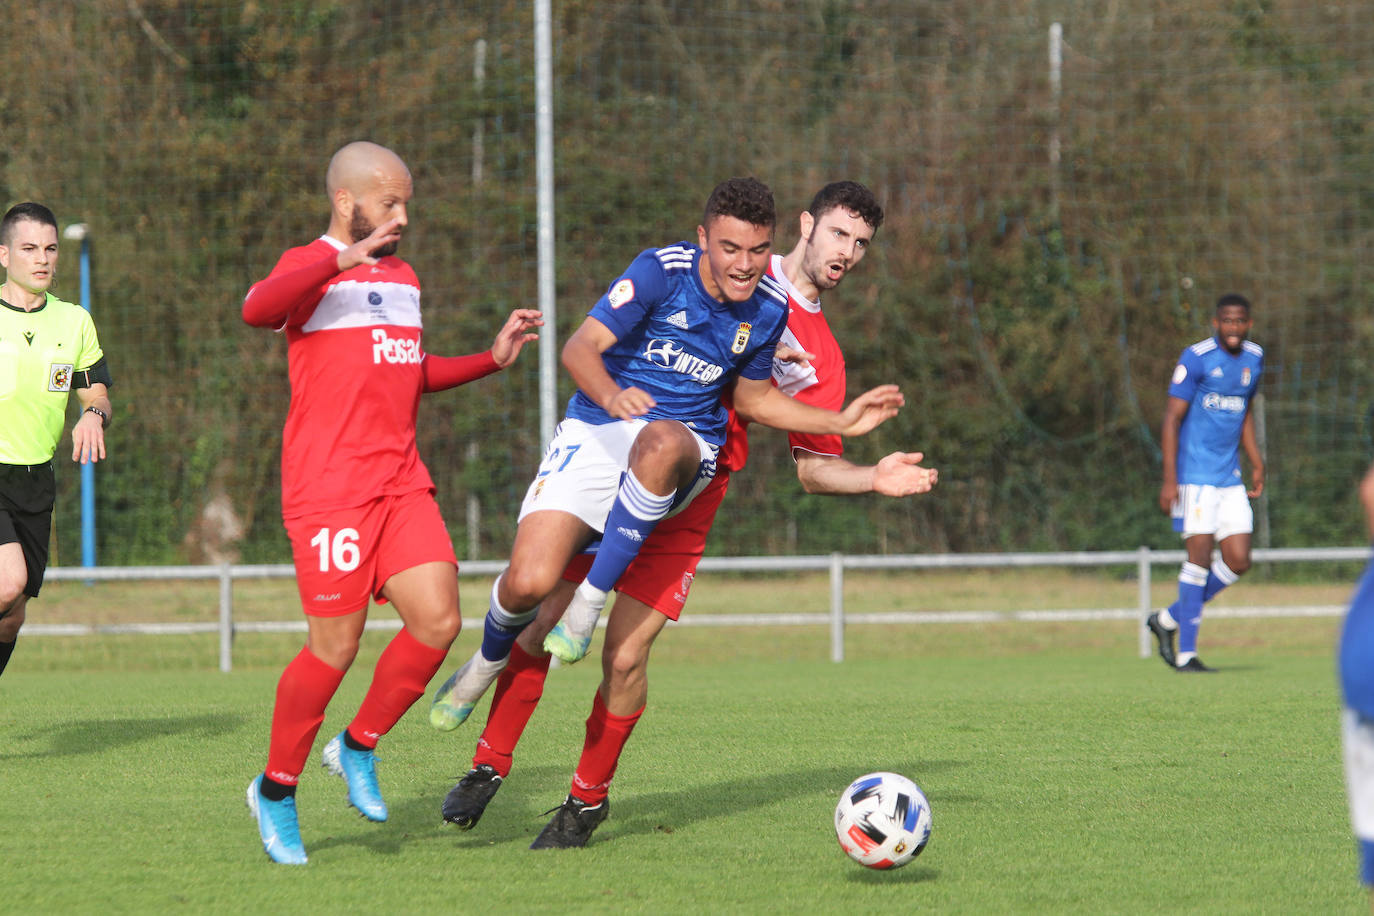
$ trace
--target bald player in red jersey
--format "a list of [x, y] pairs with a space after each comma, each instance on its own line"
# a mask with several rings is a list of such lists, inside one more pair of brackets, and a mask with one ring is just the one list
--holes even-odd
[[435, 357], [423, 350], [419, 283], [412, 268], [396, 255], [413, 189], [410, 173], [397, 154], [373, 143], [355, 141], [332, 157], [325, 179], [332, 212], [327, 234], [306, 245], [287, 250], [269, 276], [249, 289], [241, 312], [248, 325], [285, 330], [292, 395], [282, 441], [282, 510], [308, 626], [306, 645], [284, 671], [277, 688], [266, 770], [248, 786], [247, 803], [258, 822], [263, 846], [274, 862], [305, 864], [294, 801], [296, 787], [328, 704], [355, 657], [371, 599], [393, 604], [404, 626], [378, 659], [370, 687], [353, 721], [323, 748], [323, 765], [347, 781], [349, 802], [371, 821], [385, 821], [388, 813], [376, 780], [374, 747], [426, 688], [460, 629], [456, 558], [434, 496], [434, 484], [417, 451], [415, 425], [420, 396], [475, 380], [511, 364], [542, 322], [541, 312], [525, 309], [513, 310], [488, 351], [464, 357]]
[[[608, 812], [607, 790], [622, 751], [645, 706], [650, 648], [668, 619], [677, 620], [684, 607], [710, 529], [727, 488], [731, 472], [744, 467], [748, 452], [747, 420], [732, 412], [729, 434], [719, 453], [717, 477], [686, 509], [660, 523], [616, 586], [617, 596], [608, 623], [602, 655], [603, 679], [594, 697], [581, 756], [567, 797], [532, 848], [582, 847]], [[855, 182], [836, 182], [822, 188], [799, 219], [801, 238], [788, 256], [772, 255], [769, 272], [789, 294], [789, 318], [781, 343], [804, 360], [774, 360], [773, 380], [784, 393], [815, 407], [836, 410], [843, 406], [846, 388], [845, 359], [820, 306], [820, 294], [838, 285], [863, 257], [884, 215], [872, 191]], [[542, 603], [537, 619], [522, 632], [496, 685], [486, 727], [479, 738], [471, 769], [450, 792], [443, 805], [444, 819], [466, 830], [475, 825], [512, 766], [514, 749], [541, 696], [550, 661], [544, 638], [558, 623], [591, 561], [584, 556], [569, 566], [560, 589]], [[838, 436], [788, 433], [802, 486], [810, 493], [851, 494], [874, 492], [899, 498], [930, 491], [938, 480], [937, 470], [921, 467], [922, 453], [894, 452], [873, 465], [858, 466], [843, 458], [843, 440]], [[431, 724], [444, 729], [456, 727], [442, 688], [431, 708]], [[584, 637], [596, 623], [581, 622], [579, 634]]]

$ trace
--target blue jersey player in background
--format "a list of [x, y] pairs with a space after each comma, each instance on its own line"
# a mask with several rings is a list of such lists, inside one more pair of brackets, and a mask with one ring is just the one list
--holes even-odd
[[[460, 723], [505, 666], [512, 643], [559, 581], [568, 562], [599, 536], [600, 544], [590, 571], [569, 605], [568, 614], [600, 613], [608, 594], [659, 520], [691, 500], [714, 476], [716, 454], [725, 437], [727, 414], [720, 402], [722, 390], [733, 382], [735, 410], [748, 420], [796, 432], [862, 435], [895, 414], [904, 401], [896, 385], [870, 389], [839, 412], [808, 406], [781, 393], [771, 382], [773, 356], [787, 321], [787, 296], [776, 280], [766, 277], [776, 217], [771, 189], [754, 178], [735, 178], [719, 184], [709, 197], [695, 243], [683, 242], [642, 252], [599, 300], [562, 349], [562, 362], [578, 387], [523, 501], [509, 564], [494, 584], [481, 647], [438, 691]], [[590, 829], [605, 816], [605, 808], [584, 810], [571, 795], [558, 818]]]
[[[1148, 618], [1147, 624], [1158, 641], [1161, 658], [1178, 672], [1213, 672], [1197, 656], [1197, 638], [1204, 604], [1249, 569], [1253, 515], [1249, 499], [1258, 497], [1263, 489], [1264, 466], [1255, 435], [1251, 406], [1263, 369], [1263, 348], [1247, 339], [1252, 324], [1250, 304], [1244, 296], [1229, 293], [1218, 300], [1212, 323], [1215, 335], [1185, 348], [1173, 372], [1162, 430], [1163, 478], [1158, 501], [1184, 539], [1187, 556], [1179, 575], [1178, 601]], [[1237, 454], [1243, 445], [1251, 470], [1251, 488], [1246, 491]], [[1213, 561], [1213, 546], [1220, 546], [1220, 556]]]
[[[1338, 670], [1343, 701], [1342, 720], [1342, 737], [1345, 771], [1352, 825], [1357, 842], [1361, 882], [1374, 892], [1374, 563], [1370, 563], [1360, 580], [1343, 625], [1338, 652]], [[1359, 487], [1359, 495], [1370, 535], [1374, 538], [1374, 466], [1370, 466]]]

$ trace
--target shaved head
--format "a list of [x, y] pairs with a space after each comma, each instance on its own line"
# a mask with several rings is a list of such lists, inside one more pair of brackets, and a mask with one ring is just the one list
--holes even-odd
[[406, 207], [413, 194], [412, 177], [402, 158], [386, 147], [367, 141], [355, 141], [339, 149], [331, 159], [326, 174], [326, 185], [332, 211], [329, 233], [331, 237], [347, 243], [362, 241], [383, 225], [395, 220], [396, 238], [372, 250], [372, 256], [385, 257], [395, 253], [402, 229], [407, 225]]
[[409, 180], [409, 172], [403, 160], [391, 150], [378, 144], [367, 141], [355, 141], [344, 146], [335, 153], [330, 162], [326, 175], [326, 189], [331, 198], [340, 188], [356, 194], [360, 194], [369, 183], [385, 176], [402, 174]]

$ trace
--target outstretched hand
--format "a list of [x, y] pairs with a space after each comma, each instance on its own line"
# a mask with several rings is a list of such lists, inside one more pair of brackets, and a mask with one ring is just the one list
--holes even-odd
[[851, 437], [865, 434], [897, 414], [905, 399], [897, 385], [890, 384], [878, 386], [865, 392], [848, 404], [840, 414], [845, 425], [840, 434]]
[[901, 497], [930, 492], [938, 481], [938, 470], [919, 466], [925, 455], [920, 452], [907, 453], [895, 452], [881, 459], [875, 466], [872, 490], [886, 496]]
[[524, 345], [538, 339], [538, 333], [531, 330], [544, 325], [542, 312], [534, 309], [514, 309], [497, 335], [491, 348], [492, 357], [500, 367], [504, 368], [510, 365], [516, 359]]

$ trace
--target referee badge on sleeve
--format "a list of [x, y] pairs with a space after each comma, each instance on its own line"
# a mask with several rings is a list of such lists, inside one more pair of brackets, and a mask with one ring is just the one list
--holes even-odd
[[71, 387], [74, 364], [58, 364], [50, 364], [47, 390], [51, 392], [69, 392]]

